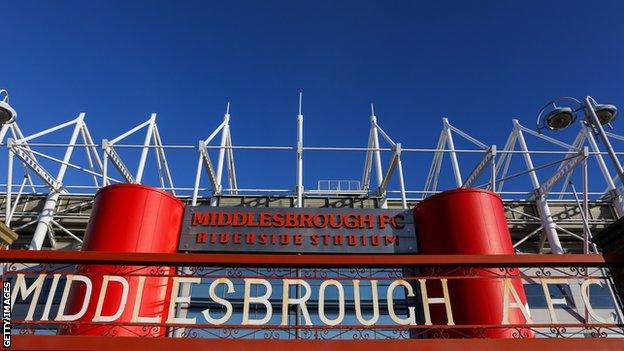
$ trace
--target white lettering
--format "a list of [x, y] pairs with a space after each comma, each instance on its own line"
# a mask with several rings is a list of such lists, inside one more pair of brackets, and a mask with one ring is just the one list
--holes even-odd
[[399, 286], [403, 286], [407, 291], [407, 297], [414, 297], [414, 293], [411, 284], [404, 280], [395, 280], [388, 286], [387, 295], [387, 302], [389, 315], [392, 320], [398, 324], [403, 325], [416, 325], [415, 307], [408, 307], [408, 318], [403, 319], [398, 317], [395, 312], [394, 308], [393, 293], [395, 288]]
[[[86, 313], [91, 296], [92, 292], [92, 282], [88, 277], [80, 275], [76, 275], [68, 274], [66, 278], [66, 283], [61, 300], [59, 305], [59, 309], [57, 314], [56, 321], [74, 321], [79, 319]], [[71, 286], [74, 281], [81, 282], [85, 285], [85, 293], [84, 297], [82, 301], [82, 305], [79, 312], [73, 315], [65, 315], [64, 312], [71, 287]]]
[[369, 320], [365, 320], [362, 315], [360, 297], [360, 280], [353, 280], [354, 297], [356, 317], [359, 322], [363, 325], [371, 326], [375, 324], [379, 318], [379, 307], [377, 285], [377, 280], [370, 280], [372, 293], [373, 312], [373, 316]]
[[179, 289], [180, 283], [198, 284], [202, 281], [200, 277], [174, 277], [172, 284], [172, 295], [169, 305], [168, 313], [168, 317], [166, 323], [179, 324], [196, 324], [196, 318], [179, 318], [175, 316], [176, 312], [176, 303], [190, 303], [191, 298], [190, 294], [187, 296], [179, 296]]
[[26, 287], [25, 275], [20, 272], [17, 276], [15, 284], [12, 291], [11, 300], [11, 308], [13, 308], [17, 298], [18, 293], [20, 293], [22, 300], [26, 300], [30, 294], [34, 294], [31, 301], [28, 312], [25, 319], [27, 321], [33, 320], [34, 313], [46, 276], [45, 274], [40, 274], [29, 288]]
[[209, 323], [217, 325], [222, 324], [226, 322], [231, 318], [233, 311], [233, 306], [228, 300], [220, 298], [215, 292], [216, 288], [219, 284], [225, 284], [227, 287], [227, 293], [235, 293], [234, 286], [231, 280], [226, 278], [220, 278], [214, 280], [211, 284], [209, 288], [209, 295], [212, 300], [226, 307], [226, 312], [222, 318], [216, 319], [212, 318], [209, 313], [209, 308], [202, 311], [203, 316]]
[[429, 298], [427, 293], [426, 280], [424, 279], [419, 279], [421, 290], [422, 303], [424, 308], [425, 322], [426, 325], [432, 325], [431, 317], [430, 312], [430, 304], [444, 304], [446, 312], [448, 325], [454, 325], [451, 302], [450, 300], [448, 288], [447, 279], [439, 279], [442, 285], [443, 293], [443, 297], [439, 298]]
[[[312, 324], [306, 305], [307, 300], [311, 297], [311, 289], [310, 285], [306, 281], [299, 279], [284, 279], [283, 282], [282, 315], [281, 325], [288, 325], [288, 308], [290, 304], [298, 304], [302, 315], [305, 321], [305, 325], [312, 325]], [[289, 290], [290, 285], [300, 285], [305, 288], [305, 292], [302, 297], [298, 298], [289, 298]]]
[[[96, 322], [110, 322], [114, 321], [119, 318], [122, 314], [126, 306], [127, 302], [129, 289], [129, 285], [128, 281], [124, 278], [119, 276], [104, 275], [103, 278], [99, 296], [93, 321]], [[102, 316], [102, 311], [105, 299], [105, 297], [109, 281], [120, 283], [122, 287], [122, 292], [120, 300], [118, 306], [117, 311], [113, 315], [107, 316]], [[107, 305], [111, 303], [110, 301], [107, 301]]]
[[[342, 285], [339, 281], [335, 280], [324, 280], [319, 287], [319, 291], [318, 314], [320, 319], [324, 324], [332, 326], [340, 324], [344, 318], [345, 312], [345, 302], [344, 289]], [[335, 286], [338, 291], [338, 309], [339, 307], [338, 316], [334, 319], [327, 319], [325, 312], [325, 290], [329, 285]]]
[[[262, 325], [267, 323], [272, 318], [272, 306], [269, 301], [272, 291], [272, 287], [268, 281], [264, 279], [249, 278], [245, 278], [243, 309], [242, 324], [245, 325]], [[265, 317], [261, 319], [250, 319], [249, 314], [250, 304], [263, 304], [266, 308], [267, 311]], [[263, 296], [251, 297], [250, 295], [252, 285], [262, 285], [266, 287], [266, 292]]]

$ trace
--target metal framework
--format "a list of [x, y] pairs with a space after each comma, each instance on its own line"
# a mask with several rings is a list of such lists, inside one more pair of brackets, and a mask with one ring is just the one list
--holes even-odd
[[[572, 286], [580, 285], [588, 279], [610, 286], [612, 275], [606, 268], [621, 268], [624, 261], [618, 256], [588, 255], [393, 255], [389, 256], [369, 255], [273, 255], [181, 254], [80, 252], [44, 252], [17, 250], [9, 250], [2, 253], [3, 260], [9, 264], [5, 273], [9, 280], [16, 274], [32, 275], [53, 274], [63, 275], [75, 271], [74, 263], [80, 265], [80, 273], [86, 275], [101, 270], [96, 265], [106, 265], [113, 269], [112, 274], [126, 276], [170, 277], [174, 275], [210, 279], [228, 278], [234, 281], [249, 277], [279, 280], [299, 276], [311, 282], [319, 283], [328, 279], [337, 279], [348, 285], [352, 279], [383, 281], [402, 279], [409, 281], [424, 279], [521, 279], [532, 284], [541, 279], [552, 281], [565, 280]], [[136, 336], [155, 336], [162, 327], [184, 331], [179, 338], [246, 339], [348, 340], [369, 339], [407, 339], [427, 335], [432, 338], [444, 339], [464, 336], [482, 338], [491, 330], [507, 330], [513, 332], [513, 338], [530, 338], [532, 333], [544, 338], [621, 338], [624, 334], [619, 300], [613, 300], [615, 314], [609, 318], [601, 317], [581, 301], [574, 304], [580, 311], [567, 317], [560, 313], [559, 319], [552, 315], [532, 315], [533, 322], [526, 324], [483, 324], [479, 325], [422, 323], [406, 325], [383, 324], [366, 326], [352, 324], [331, 326], [298, 324], [278, 325], [200, 324], [153, 322], [126, 322], [106, 323], [87, 321], [14, 320], [12, 325], [20, 330], [19, 334], [32, 335], [45, 328], [52, 328], [60, 333], [69, 332], [80, 323], [86, 324], [105, 335], [114, 335], [116, 329], [132, 326], [144, 326]], [[171, 267], [191, 266], [186, 273], [181, 274]]]
[[[612, 175], [617, 166], [606, 161], [592, 129], [585, 123], [580, 123], [577, 137], [570, 143], [534, 131], [513, 119], [510, 135], [502, 148], [478, 140], [443, 118], [439, 140], [435, 148], [405, 147], [381, 127], [372, 104], [367, 147], [308, 146], [304, 143], [302, 97], [300, 93], [297, 117], [297, 145], [234, 145], [232, 141], [230, 107], [228, 103], [221, 123], [204, 139], [193, 145], [170, 145], [163, 142], [154, 113], [145, 121], [114, 138], [95, 143], [83, 112], [73, 119], [25, 137], [20, 128], [21, 120], [1, 126], [0, 144], [6, 152], [7, 172], [0, 180], [1, 211], [7, 224], [19, 233], [29, 236], [29, 249], [41, 250], [47, 238], [50, 248], [57, 248], [59, 235], [80, 246], [82, 235], [69, 225], [70, 219], [85, 218], [94, 194], [100, 187], [115, 183], [138, 183], [152, 185], [167, 191], [192, 204], [209, 203], [214, 206], [223, 206], [237, 199], [244, 205], [247, 198], [264, 198], [268, 204], [278, 198], [285, 200], [280, 204], [294, 207], [319, 206], [311, 203], [321, 198], [341, 199], [351, 204], [371, 200], [376, 207], [409, 207], [422, 199], [447, 188], [476, 187], [493, 190], [502, 195], [510, 217], [510, 225], [525, 226], [513, 239], [519, 251], [561, 254], [569, 250], [568, 243], [575, 242], [588, 253], [592, 247], [587, 244], [593, 230], [624, 215], [624, 195], [620, 180]], [[247, 150], [262, 150], [270, 161], [270, 152], [292, 152], [295, 163], [295, 180], [281, 189], [263, 187], [259, 184], [247, 184], [239, 188], [234, 154]], [[359, 152], [364, 162], [361, 180], [339, 179], [332, 182], [305, 178], [305, 155], [309, 152]], [[166, 152], [173, 149], [197, 156], [195, 177], [174, 179], [172, 171], [188, 158], [167, 158]], [[404, 166], [420, 168], [430, 161], [429, 171], [422, 187], [409, 188], [404, 177]], [[588, 179], [589, 162], [596, 164], [603, 179]], [[553, 213], [553, 206], [563, 206], [573, 215], [563, 216]], [[121, 143], [145, 132], [143, 143]], [[624, 141], [624, 136], [606, 132], [606, 137], [614, 141]], [[66, 129], [72, 132], [66, 142], [59, 136]], [[152, 150], [156, 167], [147, 166]], [[581, 184], [579, 194], [568, 185]], [[443, 166], [447, 154], [450, 160], [450, 169]], [[317, 184], [318, 188], [305, 188], [303, 184]], [[526, 244], [536, 240], [536, 246], [527, 249]], [[31, 202], [41, 198], [45, 196], [44, 204]], [[227, 185], [223, 184], [223, 173], [227, 171]], [[469, 145], [463, 148], [455, 147], [458, 142]], [[79, 157], [76, 149], [84, 149], [84, 154]], [[418, 162], [408, 162], [413, 156], [417, 156]], [[23, 176], [20, 182], [17, 177], [21, 168]], [[54, 156], [60, 149], [65, 151], [61, 156]], [[600, 206], [599, 214], [591, 212]], [[219, 145], [211, 144], [219, 137]], [[136, 172], [130, 166], [136, 162]], [[531, 148], [532, 142], [541, 146]]]

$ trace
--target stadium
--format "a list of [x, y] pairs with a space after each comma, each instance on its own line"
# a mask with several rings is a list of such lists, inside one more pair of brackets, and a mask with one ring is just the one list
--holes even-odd
[[[114, 135], [102, 135], [90, 128], [87, 114], [37, 127], [20, 118], [2, 91], [0, 141], [5, 172], [0, 173], [3, 282], [8, 283], [10, 300], [3, 299], [4, 321], [12, 330], [7, 344], [17, 349], [75, 350], [119, 347], [134, 349], [206, 348], [245, 350], [255, 347], [274, 349], [378, 349], [521, 349], [620, 350], [624, 339], [622, 298], [624, 294], [622, 219], [624, 215], [624, 171], [620, 162], [624, 137], [608, 130], [617, 124], [617, 108], [588, 97], [555, 99], [538, 112], [537, 121], [510, 120], [510, 129], [500, 134], [505, 143], [479, 140], [443, 117], [437, 145], [421, 145], [412, 140], [395, 140], [389, 131], [400, 126], [386, 126], [371, 105], [370, 115], [360, 118], [370, 127], [360, 146], [309, 145], [305, 140], [302, 95], [291, 119], [294, 143], [251, 145], [233, 135], [230, 107], [205, 135], [190, 136], [186, 144], [167, 144], [168, 130], [160, 130], [156, 113]], [[361, 177], [346, 176], [340, 179], [307, 179], [305, 170], [344, 156]], [[278, 188], [239, 179], [247, 156], [264, 160], [264, 169], [253, 169], [285, 180]]]

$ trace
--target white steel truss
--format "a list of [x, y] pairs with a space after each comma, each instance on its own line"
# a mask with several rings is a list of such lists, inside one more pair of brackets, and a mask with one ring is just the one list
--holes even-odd
[[[102, 169], [102, 163], [84, 119], [86, 114], [82, 113], [73, 120], [25, 137], [16, 123], [5, 125], [0, 133], [1, 142], [9, 130], [14, 138], [7, 139], [8, 157], [5, 217], [5, 221], [9, 227], [16, 208], [11, 206], [13, 182], [13, 167], [14, 157], [18, 158], [24, 167], [24, 179], [20, 185], [15, 202], [16, 206], [23, 193], [27, 179], [35, 191], [35, 187], [30, 176], [29, 170], [35, 173], [45, 184], [49, 190], [42, 210], [39, 215], [36, 228], [29, 249], [40, 250], [47, 235], [53, 247], [55, 247], [55, 238], [50, 226], [54, 225], [65, 232], [70, 232], [53, 219], [56, 206], [60, 195], [68, 193], [63, 181], [68, 167], [80, 170], [91, 175], [96, 189], [100, 184], [97, 178], [103, 176], [97, 171]], [[44, 153], [33, 150], [29, 144], [33, 140], [72, 126], [73, 130], [62, 160]], [[83, 142], [82, 146], [86, 152], [88, 163], [86, 167], [70, 163], [73, 152], [80, 136]], [[37, 157], [61, 164], [55, 177], [38, 161]]]
[[[552, 254], [566, 252], [560, 240], [561, 232], [568, 237], [588, 240], [558, 225], [550, 210], [550, 203], [564, 201], [582, 204], [583, 221], [588, 221], [587, 201], [610, 201], [618, 217], [624, 214], [623, 192], [618, 180], [614, 177], [594, 136], [594, 130], [581, 123], [579, 133], [571, 144], [522, 126], [519, 121], [513, 120], [511, 133], [502, 149], [493, 144], [487, 144], [451, 124], [447, 118], [442, 118], [442, 127], [436, 148], [407, 148], [389, 136], [380, 125], [372, 104], [367, 147], [328, 147], [306, 146], [303, 141], [302, 94], [296, 116], [297, 142], [296, 146], [265, 146], [233, 145], [230, 127], [230, 106], [228, 102], [222, 121], [209, 136], [195, 145], [168, 145], [163, 142], [154, 113], [145, 121], [112, 139], [103, 139], [99, 145], [95, 143], [85, 121], [84, 113], [69, 121], [25, 137], [16, 121], [0, 128], [0, 144], [6, 148], [7, 169], [3, 195], [5, 200], [2, 210], [5, 222], [10, 226], [20, 212], [17, 205], [26, 196], [43, 194], [46, 198], [35, 220], [22, 221], [17, 229], [21, 230], [28, 226], [35, 226], [30, 249], [41, 249], [46, 237], [54, 249], [56, 233], [65, 233], [79, 245], [81, 238], [58, 219], [67, 214], [67, 209], [58, 210], [59, 197], [72, 194], [92, 194], [103, 186], [114, 183], [145, 183], [147, 179], [157, 179], [157, 184], [150, 184], [196, 204], [201, 199], [210, 199], [211, 205], [216, 206], [220, 197], [264, 194], [292, 197], [294, 207], [303, 207], [306, 198], [339, 195], [376, 199], [379, 207], [387, 208], [390, 201], [398, 202], [403, 209], [425, 197], [438, 192], [441, 177], [448, 176], [454, 186], [464, 188], [477, 187], [496, 191], [505, 199], [533, 203], [537, 210], [536, 216], [514, 208], [507, 209], [532, 223], [539, 222], [539, 227], [531, 229], [526, 236], [515, 242], [516, 247], [539, 235], [544, 253], [546, 242]], [[241, 189], [237, 180], [234, 154], [234, 150], [285, 150], [293, 152], [296, 162], [294, 186], [281, 189], [266, 189], [253, 184]], [[361, 181], [336, 179], [337, 184], [350, 184], [343, 189], [304, 188], [303, 154], [308, 150], [363, 152], [364, 164]], [[195, 179], [178, 179], [184, 186], [175, 186], [166, 150], [173, 147], [197, 154]], [[433, 156], [423, 188], [408, 189], [405, 182], [402, 155]], [[606, 183], [600, 191], [588, 189], [587, 161], [594, 159]], [[582, 168], [581, 202], [569, 188], [573, 172]], [[512, 179], [528, 175], [531, 188], [506, 190], [504, 186]], [[71, 129], [69, 141], [57, 143], [38, 142], [43, 137], [52, 137], [63, 129]], [[148, 155], [154, 150], [157, 178], [146, 177]], [[73, 176], [65, 176], [69, 169], [89, 175], [91, 184], [77, 183]], [[536, 150], [529, 149], [527, 137], [535, 138], [558, 149], [549, 147]], [[551, 155], [556, 160], [535, 166], [535, 155]], [[143, 133], [143, 144], [122, 144], [132, 135]], [[478, 161], [460, 163], [461, 154], [479, 155]], [[55, 157], [46, 151], [53, 147], [66, 149], [62, 157]], [[86, 159], [77, 162], [74, 157], [76, 147], [85, 150]], [[14, 177], [16, 160], [23, 170], [23, 178], [17, 182]], [[443, 171], [444, 155], [450, 156], [450, 172]], [[470, 148], [460, 149], [454, 144], [460, 139], [469, 143]], [[511, 164], [515, 154], [522, 155], [522, 166]], [[141, 149], [136, 158], [124, 157], [130, 150]], [[204, 171], [209, 182], [208, 188], [200, 186]], [[624, 137], [614, 133], [607, 133], [609, 138], [624, 141]], [[551, 167], [550, 176], [540, 179], [537, 172], [544, 172]], [[131, 170], [129, 160], [139, 159], [135, 171]], [[221, 183], [226, 171], [228, 182], [227, 189]], [[388, 155], [387, 166], [383, 167], [382, 154]], [[111, 175], [109, 162], [120, 176]], [[510, 170], [521, 167], [521, 171], [510, 174]], [[211, 144], [218, 136], [220, 141], [218, 145]], [[562, 185], [559, 191], [554, 190], [558, 183]], [[373, 174], [377, 183], [371, 185]], [[396, 172], [398, 180], [391, 183]], [[85, 206], [89, 200], [75, 206]], [[59, 164], [58, 170], [49, 165]], [[350, 186], [359, 183], [358, 189]]]
[[[425, 185], [423, 190], [426, 196], [435, 193], [437, 189], [442, 164], [445, 153], [448, 153], [450, 157], [455, 183], [458, 188], [465, 188], [473, 186], [473, 184], [479, 177], [488, 164], [495, 170], [493, 161], [496, 154], [496, 145], [490, 147], [461, 130], [451, 125], [447, 118], [442, 118], [443, 126], [434, 154]], [[484, 157], [476, 166], [464, 182], [462, 179], [461, 171], [453, 136], [454, 133], [471, 143], [484, 152]], [[494, 183], [494, 172], [493, 170], [491, 182]]]
[[[369, 192], [370, 188], [370, 178], [372, 171], [373, 161], [375, 166], [375, 172], [377, 184], [376, 195], [381, 196], [380, 208], [387, 208], [387, 195], [388, 185], [393, 174], [396, 168], [398, 173], [402, 207], [407, 208], [407, 199], [401, 157], [402, 148], [400, 143], [395, 143], [383, 129], [379, 125], [375, 114], [374, 105], [371, 104], [370, 128], [364, 168], [361, 185], [363, 191]], [[381, 148], [379, 138], [380, 134], [391, 147], [392, 152], [391, 158], [385, 171], [382, 171]]]
[[[216, 197], [223, 193], [222, 179], [224, 164], [225, 163], [227, 167], [229, 186], [228, 190], [230, 194], [238, 194], [238, 188], [236, 174], [232, 141], [229, 124], [230, 120], [230, 103], [228, 102], [222, 123], [204, 140], [198, 142], [199, 155], [192, 198], [192, 205], [196, 204], [199, 194], [202, 169], [204, 167], [212, 186], [211, 204], [216, 206]], [[219, 152], [217, 162], [217, 169], [215, 170], [209, 155], [209, 143], [220, 133], [220, 141]]]
[[[110, 180], [108, 173], [108, 161], [110, 161], [120, 173], [127, 183], [141, 184], [143, 177], [147, 159], [150, 148], [154, 148], [157, 164], [157, 168], [160, 184], [160, 188], [171, 191], [175, 195], [175, 189], [158, 127], [156, 121], [156, 114], [152, 113], [149, 119], [111, 140], [103, 139], [102, 143], [103, 155], [103, 181], [104, 185], [110, 184]], [[140, 146], [141, 151], [136, 173], [133, 175], [129, 168], [125, 164], [115, 148], [118, 142], [143, 129], [147, 130], [146, 131], [143, 144]]]

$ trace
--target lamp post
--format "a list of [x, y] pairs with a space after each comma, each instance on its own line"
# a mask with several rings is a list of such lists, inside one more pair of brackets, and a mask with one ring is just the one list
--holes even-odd
[[611, 144], [609, 139], [604, 130], [603, 125], [609, 125], [617, 116], [617, 108], [612, 105], [597, 104], [595, 100], [588, 95], [585, 100], [585, 107], [586, 111], [585, 116], [585, 120], [589, 125], [600, 137], [616, 169], [616, 171], [621, 182], [624, 182], [624, 170]]
[[9, 124], [15, 121], [17, 114], [15, 110], [9, 105], [9, 96], [8, 91], [4, 89], [0, 89], [0, 125]]
[[[546, 129], [554, 131], [564, 129], [573, 124], [576, 119], [579, 112], [582, 112], [584, 123], [596, 134], [597, 134], [604, 145], [608, 154], [612, 161], [620, 181], [624, 182], [624, 170], [616, 154], [604, 129], [604, 125], [610, 125], [617, 117], [617, 108], [609, 104], [599, 104], [592, 97], [588, 96], [582, 101], [572, 97], [560, 97], [550, 101], [540, 110], [537, 119], [537, 130], [540, 134], [542, 130]], [[571, 102], [576, 106], [559, 106], [556, 104], [563, 102]]]

